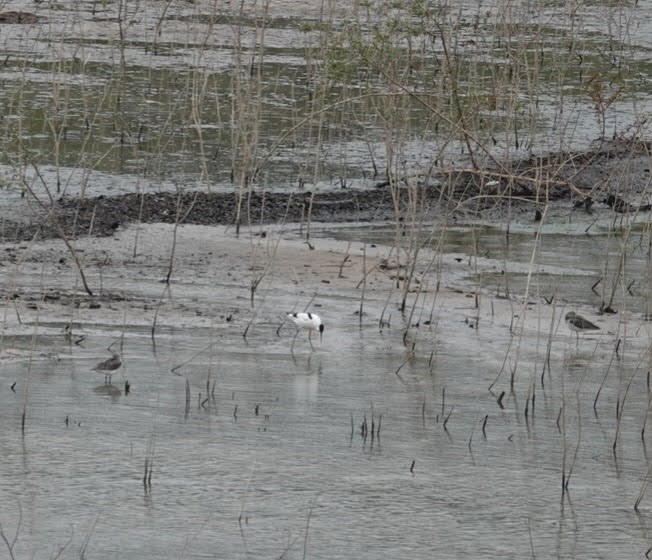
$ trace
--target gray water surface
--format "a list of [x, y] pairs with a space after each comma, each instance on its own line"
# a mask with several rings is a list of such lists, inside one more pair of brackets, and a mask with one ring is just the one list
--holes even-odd
[[[36, 338], [42, 353], [31, 362], [5, 360], [0, 375], [1, 444], [0, 520], [5, 534], [12, 537], [21, 519], [14, 557], [54, 555], [66, 545], [62, 557], [95, 557], [352, 558], [442, 558], [474, 556], [523, 558], [532, 554], [573, 558], [637, 556], [648, 548], [649, 515], [636, 516], [632, 507], [648, 464], [640, 436], [646, 404], [645, 371], [623, 362], [604, 387], [596, 417], [591, 406], [609, 361], [611, 342], [587, 338], [574, 348], [574, 338], [562, 336], [544, 387], [526, 365], [520, 368], [519, 383], [536, 383], [536, 407], [524, 415], [525, 398], [506, 395], [502, 410], [488, 388], [510, 335], [496, 339], [495, 329], [474, 330], [456, 314], [421, 334], [437, 346], [433, 368], [426, 356], [415, 356], [404, 364], [406, 353], [400, 333], [366, 322], [331, 320], [323, 345], [311, 353], [304, 337], [298, 337], [291, 354], [293, 330], [285, 326], [276, 337], [276, 325], [259, 325], [246, 345], [237, 329], [160, 331], [154, 350], [148, 332], [127, 331], [124, 344], [124, 367], [106, 387], [100, 374], [90, 371], [112, 338], [96, 336], [86, 344], [68, 346], [56, 334]], [[558, 429], [561, 389], [567, 386], [568, 463], [579, 439], [568, 498], [561, 502], [562, 432]], [[616, 455], [612, 451], [615, 401], [634, 373]], [[360, 428], [365, 419], [381, 433], [363, 439]], [[25, 435], [21, 435], [21, 410], [29, 382]], [[7, 339], [7, 346], [30, 348], [31, 338]], [[146, 458], [152, 462], [151, 484], [142, 484]], [[524, 365], [535, 359], [535, 347], [523, 350]], [[191, 390], [190, 407], [186, 414], [185, 379]], [[124, 395], [124, 379], [131, 383], [131, 394]], [[170, 371], [198, 353], [187, 365]], [[469, 332], [475, 343], [468, 352]]]
[[[314, 188], [364, 187], [383, 178], [388, 164], [398, 177], [448, 166], [468, 165], [468, 149], [458, 128], [449, 134], [447, 121], [459, 119], [450, 100], [454, 90], [472, 136], [477, 158], [515, 159], [558, 150], [583, 150], [606, 138], [646, 138], [646, 118], [652, 102], [647, 82], [652, 17], [648, 3], [618, 4], [600, 2], [568, 8], [556, 3], [536, 3], [525, 6], [463, 2], [459, 6], [429, 5], [422, 7], [381, 2], [312, 4], [294, 1], [267, 3], [198, 2], [70, 3], [13, 2], [10, 9], [30, 11], [40, 18], [35, 24], [2, 25], [1, 44], [6, 57], [0, 72], [3, 83], [0, 101], [3, 116], [0, 179], [6, 187], [21, 191], [25, 180], [37, 194], [99, 195], [197, 188], [231, 190], [242, 185], [241, 166], [259, 169], [255, 187], [270, 190], [310, 186]], [[398, 88], [382, 72], [389, 63], [381, 58], [367, 62], [364, 55], [381, 53], [394, 48], [394, 59], [409, 56], [410, 75], [399, 69], [398, 80], [422, 100], [416, 103], [406, 94], [396, 106], [385, 105]], [[452, 71], [444, 62], [448, 50], [455, 58]], [[459, 90], [437, 86], [459, 81]]]
[[[48, 253], [23, 243], [27, 261], [3, 262], [6, 317], [22, 313], [21, 329], [4, 329], [0, 360], [0, 524], [7, 541], [0, 549], [16, 558], [400, 558], [641, 558], [651, 545], [650, 497], [644, 492], [638, 516], [633, 508], [648, 471], [646, 416], [648, 401], [645, 301], [648, 258], [633, 238], [625, 253], [611, 230], [584, 237], [561, 227], [543, 235], [529, 294], [539, 304], [556, 292], [555, 304], [600, 307], [622, 254], [628, 254], [626, 280], [635, 279], [631, 296], [620, 279], [617, 304], [632, 317], [631, 332], [640, 333], [637, 346], [599, 318], [602, 332], [575, 340], [562, 323], [553, 331], [547, 360], [548, 323], [519, 337], [510, 320], [491, 317], [487, 294], [523, 296], [534, 243], [533, 231], [512, 231], [509, 245], [496, 227], [451, 227], [440, 254], [458, 257], [453, 284], [469, 291], [463, 304], [445, 304], [431, 292], [419, 307], [420, 327], [409, 326], [392, 303], [390, 328], [378, 329], [388, 294], [367, 301], [359, 323], [360, 291], [315, 299], [327, 326], [323, 343], [312, 353], [303, 334], [292, 345], [293, 329], [280, 326], [285, 311], [312, 300], [314, 286], [274, 285], [245, 342], [242, 335], [250, 316], [244, 311], [230, 322], [216, 319], [234, 308], [249, 310], [249, 276], [217, 281], [193, 266], [189, 279], [176, 269], [172, 300], [178, 305], [178, 327], [158, 329], [154, 340], [134, 315], [156, 304], [165, 270], [140, 244], [138, 257], [127, 249], [112, 265], [99, 255], [83, 261], [96, 286], [134, 298], [123, 328], [103, 320], [104, 306], [93, 322], [79, 326], [89, 336], [79, 345], [67, 343], [61, 333], [68, 309], [45, 325], [9, 296], [14, 286], [38, 300], [46, 287], [74, 292], [78, 285], [70, 266], [47, 262]], [[233, 4], [200, 2], [16, 3], [10, 9], [36, 10], [41, 24], [3, 26], [1, 180], [3, 205], [20, 196], [26, 181], [37, 195], [105, 195], [194, 188], [232, 190], [231, 169], [242, 153], [232, 116], [237, 38], [248, 62], [260, 38], [262, 16], [247, 4], [244, 17]], [[475, 130], [495, 156], [512, 158], [559, 149], [583, 149], [603, 135], [646, 134], [644, 117], [649, 111], [650, 3], [595, 3], [568, 7], [555, 4], [528, 5], [520, 9], [466, 2], [451, 20], [456, 27], [467, 113], [485, 117]], [[386, 129], [374, 106], [349, 103], [303, 124], [276, 146], [275, 141], [309, 114], [322, 13], [310, 3], [289, 1], [270, 5], [263, 58], [257, 162], [269, 155], [256, 188], [290, 190], [302, 181], [325, 188], [369, 185], [386, 166]], [[399, 175], [430, 168], [437, 157], [467, 165], [463, 144], [438, 135], [432, 113], [419, 106], [394, 127]], [[388, 13], [347, 5], [331, 5], [336, 31], [355, 21], [367, 35]], [[107, 346], [122, 338], [124, 365], [108, 387], [92, 367], [108, 357]], [[367, 92], [366, 75], [330, 85], [328, 101]], [[330, 236], [392, 246], [394, 233], [360, 230]], [[518, 45], [524, 90], [501, 90]], [[441, 43], [422, 35], [411, 44], [433, 60], [443, 56]], [[199, 328], [191, 322], [200, 312], [215, 318], [214, 328]], [[590, 93], [614, 100], [601, 115]], [[120, 277], [122, 261], [139, 268], [137, 277]], [[493, 261], [477, 275], [472, 266], [475, 257]], [[478, 291], [484, 298], [480, 323], [472, 295]], [[420, 341], [413, 353], [403, 339], [406, 332]], [[571, 472], [567, 494], [562, 498], [562, 476]], [[379, 434], [361, 436], [363, 420]], [[509, 319], [517, 321], [524, 308], [516, 303]], [[485, 103], [488, 94], [497, 94], [497, 106]], [[36, 273], [22, 273], [32, 258]], [[603, 274], [597, 295], [589, 288]], [[151, 483], [143, 482], [146, 466], [151, 468]]]

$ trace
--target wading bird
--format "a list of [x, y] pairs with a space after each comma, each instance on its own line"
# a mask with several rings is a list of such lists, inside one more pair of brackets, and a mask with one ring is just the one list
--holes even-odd
[[112, 357], [104, 361], [97, 364], [93, 369], [93, 371], [96, 371], [105, 375], [105, 383], [111, 383], [111, 377], [113, 372], [121, 367], [122, 363], [120, 355], [115, 352], [111, 350]]
[[576, 346], [579, 342], [579, 332], [583, 332], [595, 330], [600, 330], [600, 327], [599, 327], [588, 320], [572, 311], [569, 311], [565, 316], [565, 320], [570, 330], [575, 331], [577, 339]]
[[324, 325], [319, 316], [313, 313], [305, 312], [301, 312], [299, 313], [291, 313], [287, 315], [289, 319], [291, 319], [299, 329], [304, 329], [308, 330], [308, 336], [311, 347], [314, 351], [314, 347], [311, 340], [311, 336], [312, 332], [318, 330], [320, 334], [320, 343], [323, 337]]
[[632, 213], [652, 210], [652, 205], [648, 204], [644, 204], [636, 206], [627, 202], [621, 197], [618, 195], [610, 194], [602, 201], [612, 208], [616, 213]]

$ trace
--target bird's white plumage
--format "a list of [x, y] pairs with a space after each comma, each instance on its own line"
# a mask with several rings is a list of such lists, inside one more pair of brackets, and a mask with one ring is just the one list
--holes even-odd
[[290, 313], [286, 316], [293, 321], [298, 328], [308, 330], [308, 336], [311, 347], [312, 347], [311, 335], [313, 331], [319, 331], [320, 339], [323, 337], [324, 325], [319, 315], [308, 312], [298, 312], [296, 313]]
[[310, 330], [323, 330], [321, 318], [317, 314], [304, 312], [299, 313], [291, 313], [287, 315], [298, 327]]

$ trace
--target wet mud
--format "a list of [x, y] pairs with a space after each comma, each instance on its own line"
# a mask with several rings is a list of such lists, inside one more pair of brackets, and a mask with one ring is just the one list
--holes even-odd
[[384, 222], [400, 219], [416, 208], [420, 220], [456, 218], [469, 212], [491, 219], [492, 212], [509, 205], [514, 218], [536, 219], [547, 202], [568, 200], [574, 207], [589, 214], [597, 207], [611, 208], [616, 212], [646, 210], [645, 194], [650, 176], [649, 146], [645, 143], [622, 141], [592, 152], [574, 153], [567, 152], [534, 157], [507, 165], [494, 165], [481, 170], [465, 169], [413, 177], [398, 182], [399, 188], [392, 191], [386, 181], [380, 181], [367, 188], [344, 188], [320, 191], [298, 189], [281, 192], [262, 192], [254, 188], [229, 193], [190, 191], [175, 193], [150, 193], [80, 198], [63, 197], [54, 203], [54, 208], [40, 214], [43, 219], [15, 220], [10, 216], [4, 219], [5, 241], [80, 235], [109, 236], [119, 227], [128, 223], [180, 223], [200, 225], [268, 224], [296, 223], [305, 221], [334, 223], [353, 222]]

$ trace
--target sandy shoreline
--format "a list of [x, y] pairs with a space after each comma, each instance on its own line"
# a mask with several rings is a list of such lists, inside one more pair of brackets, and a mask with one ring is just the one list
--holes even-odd
[[[118, 337], [126, 328], [149, 332], [155, 323], [159, 333], [175, 328], [212, 329], [221, 336], [241, 336], [248, 327], [248, 340], [273, 338], [287, 312], [309, 308], [321, 314], [327, 323], [358, 324], [378, 330], [381, 317], [397, 335], [407, 329], [418, 343], [420, 337], [430, 340], [436, 331], [459, 333], [447, 342], [463, 351], [473, 338], [472, 330], [479, 328], [502, 338], [510, 331], [527, 346], [551, 331], [562, 340], [571, 340], [561, 317], [568, 307], [562, 300], [549, 305], [543, 300], [516, 294], [508, 300], [476, 289], [469, 279], [471, 261], [458, 254], [442, 255], [433, 266], [432, 255], [423, 251], [408, 298], [408, 310], [403, 316], [399, 311], [403, 282], [396, 278], [404, 272], [395, 268], [391, 248], [317, 238], [308, 245], [294, 228], [270, 230], [265, 238], [248, 231], [236, 236], [233, 228], [186, 225], [177, 228], [175, 254], [169, 289], [165, 287], [174, 237], [174, 225], [150, 224], [121, 228], [110, 238], [85, 237], [74, 242], [93, 296], [84, 291], [73, 260], [62, 240], [48, 240], [33, 244], [23, 244], [9, 252], [13, 262], [0, 269], [3, 285], [7, 286], [4, 325], [5, 335], [31, 334], [39, 323], [39, 333], [59, 334], [65, 324], [71, 324], [75, 333], [111, 332]], [[624, 313], [591, 318], [603, 328], [601, 336], [612, 341], [624, 335], [645, 345], [648, 327], [641, 319]], [[480, 259], [472, 266], [491, 271], [497, 264], [491, 259]], [[252, 306], [251, 284], [256, 285]], [[507, 349], [495, 348], [496, 357]], [[571, 307], [585, 314], [593, 311]], [[359, 312], [362, 302], [363, 318], [360, 323]]]
[[[67, 324], [86, 331], [109, 328], [119, 334], [126, 328], [211, 328], [226, 333], [276, 333], [287, 312], [309, 307], [333, 320], [360, 324], [359, 313], [362, 301], [363, 323], [374, 328], [387, 321], [400, 333], [416, 324], [449, 322], [449, 328], [481, 324], [539, 336], [543, 332], [569, 334], [560, 318], [572, 302], [561, 299], [548, 304], [544, 298], [513, 292], [508, 300], [478, 288], [470, 278], [477, 273], [495, 274], [503, 265], [502, 259], [467, 255], [421, 250], [407, 297], [403, 294], [405, 270], [396, 266], [396, 248], [335, 240], [330, 232], [339, 224], [394, 223], [397, 214], [387, 188], [375, 188], [363, 191], [348, 189], [318, 193], [252, 195], [248, 205], [252, 227], [243, 227], [239, 235], [232, 226], [234, 194], [185, 193], [182, 197], [163, 193], [140, 196], [59, 200], [53, 214], [26, 198], [15, 200], [4, 209], [4, 266], [0, 269], [5, 299], [4, 333], [31, 334], [34, 323], [51, 324], [53, 334]], [[602, 215], [606, 224], [619, 215], [604, 204], [575, 207], [572, 200], [549, 201], [543, 223], [534, 222], [534, 201], [520, 198], [509, 207], [510, 230], [517, 231], [519, 222], [526, 236], [536, 233], [541, 225], [579, 222], [578, 234]], [[588, 185], [610, 164], [640, 171], [640, 181], [629, 183], [629, 200], [644, 200], [647, 159], [639, 154], [627, 163], [613, 158], [610, 151], [573, 176], [574, 185], [585, 185], [587, 197], [598, 198], [614, 184]], [[481, 217], [500, 226], [505, 220], [501, 207], [495, 205], [484, 214], [451, 211], [439, 189], [420, 189], [431, 197], [423, 202], [421, 218], [453, 223], [471, 223]], [[594, 317], [611, 337], [622, 336], [630, 320], [636, 323], [636, 337], [643, 343], [647, 327], [637, 315], [628, 312]], [[318, 233], [305, 242], [306, 211], [312, 202], [311, 228]], [[510, 262], [510, 271], [527, 276], [529, 266]], [[546, 266], [548, 273], [564, 275], [578, 272]], [[88, 286], [86, 291], [70, 248], [75, 252]], [[405, 296], [408, 312], [402, 315], [398, 306]], [[595, 310], [572, 307], [579, 312], [593, 314]], [[611, 170], [610, 181], [618, 181], [620, 176]], [[461, 349], [468, 341], [466, 336], [460, 339]], [[170, 275], [169, 290], [164, 280]], [[61, 238], [64, 233], [70, 247]]]

